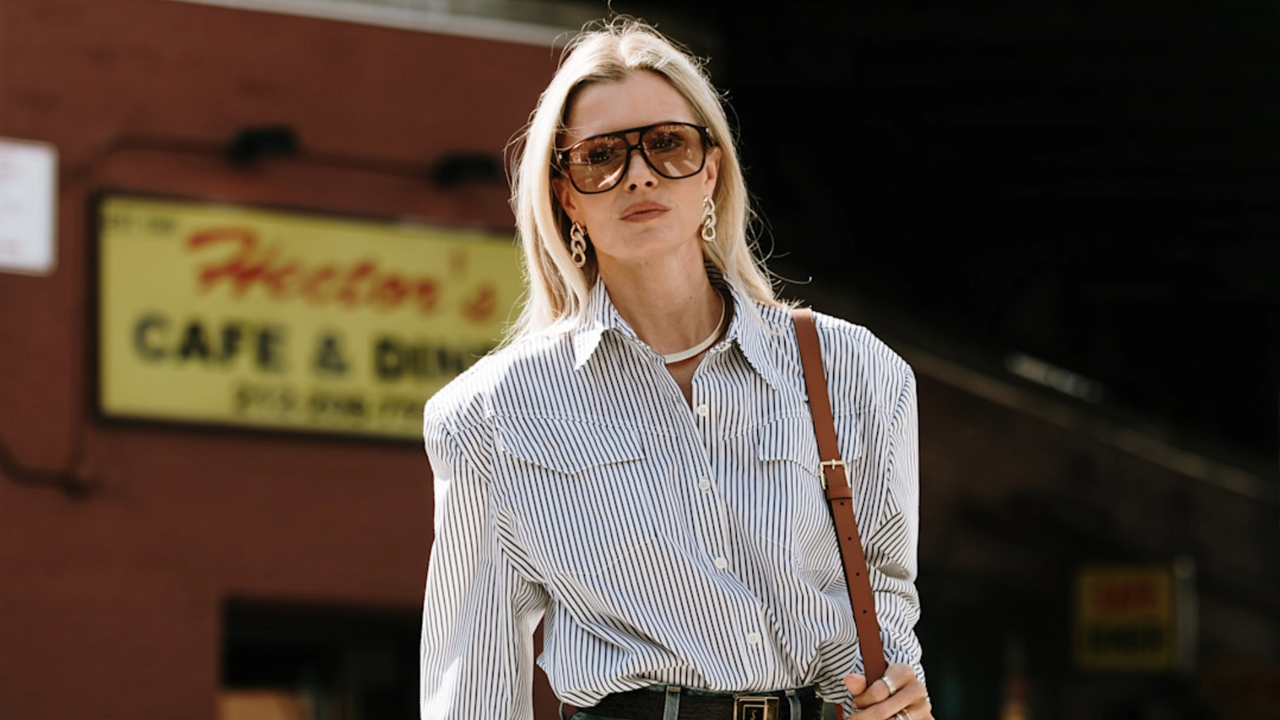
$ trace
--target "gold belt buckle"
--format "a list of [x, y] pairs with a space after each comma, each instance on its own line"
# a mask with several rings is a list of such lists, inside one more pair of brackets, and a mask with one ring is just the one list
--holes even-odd
[[734, 720], [778, 720], [778, 711], [779, 701], [778, 697], [760, 696], [740, 696], [734, 698]]

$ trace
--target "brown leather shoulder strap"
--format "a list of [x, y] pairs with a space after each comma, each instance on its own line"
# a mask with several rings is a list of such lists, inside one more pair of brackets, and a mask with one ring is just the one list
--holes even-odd
[[823, 482], [838, 537], [848, 591], [854, 615], [868, 685], [884, 676], [886, 666], [866, 561], [852, 506], [852, 490], [847, 479], [847, 466], [840, 457], [837, 438], [816, 326], [812, 311], [806, 308], [793, 309], [793, 316], [820, 457]]

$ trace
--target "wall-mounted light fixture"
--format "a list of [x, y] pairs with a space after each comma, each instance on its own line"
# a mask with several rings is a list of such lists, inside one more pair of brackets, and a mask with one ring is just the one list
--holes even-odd
[[505, 177], [499, 159], [492, 155], [479, 152], [458, 152], [444, 155], [432, 165], [431, 180], [446, 189], [468, 184], [476, 184], [505, 183]]
[[300, 151], [298, 139], [294, 130], [287, 126], [259, 126], [245, 128], [239, 131], [226, 148], [226, 154], [234, 163], [243, 164], [264, 157], [297, 157]]

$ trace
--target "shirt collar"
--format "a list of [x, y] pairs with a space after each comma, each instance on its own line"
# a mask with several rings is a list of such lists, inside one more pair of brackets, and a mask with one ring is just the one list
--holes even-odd
[[[781, 336], [788, 338], [793, 334], [790, 312], [786, 309], [761, 305], [738, 292], [710, 267], [709, 277], [713, 285], [725, 292], [734, 304], [734, 311], [724, 342], [736, 344], [753, 369], [774, 389], [780, 391], [793, 385], [786, 379], [799, 377], [799, 364], [785, 351], [795, 343], [775, 341]], [[611, 301], [602, 279], [598, 278], [589, 294], [586, 318], [572, 334], [575, 371], [582, 368], [596, 351], [605, 331], [613, 331], [639, 342], [639, 338], [621, 316]]]
[[791, 341], [794, 336], [789, 310], [773, 306], [765, 306], [730, 288], [731, 296], [735, 304], [735, 310], [726, 339], [735, 343], [753, 369], [777, 392], [794, 387], [796, 378], [800, 377], [800, 367], [787, 351], [795, 345]]
[[597, 277], [596, 281], [590, 291], [588, 297], [586, 318], [577, 329], [572, 332], [572, 340], [574, 355], [574, 369], [577, 370], [584, 366], [598, 347], [605, 330], [618, 329], [634, 337], [634, 333], [622, 318], [610, 300], [602, 278]]

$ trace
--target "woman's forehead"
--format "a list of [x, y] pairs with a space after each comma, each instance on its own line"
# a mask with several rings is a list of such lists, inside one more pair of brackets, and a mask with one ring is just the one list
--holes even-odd
[[587, 137], [670, 121], [697, 123], [697, 118], [689, 103], [666, 78], [653, 72], [637, 71], [618, 81], [593, 83], [582, 88], [575, 94], [566, 117], [566, 130], [564, 136], [568, 141], [576, 141]]

